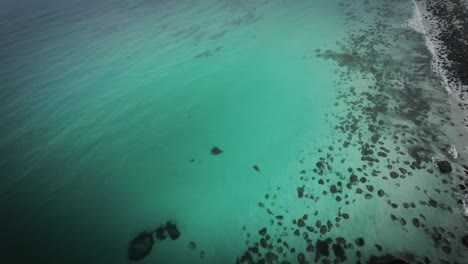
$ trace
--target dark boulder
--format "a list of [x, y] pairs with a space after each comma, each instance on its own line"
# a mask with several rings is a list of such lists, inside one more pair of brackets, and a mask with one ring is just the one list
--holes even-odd
[[278, 260], [278, 256], [275, 254], [271, 252], [268, 252], [265, 256], [266, 260], [270, 263], [273, 261], [277, 261]]
[[166, 231], [166, 227], [163, 225], [162, 225], [156, 229], [155, 234], [156, 232], [156, 237], [160, 240], [165, 240], [167, 238]]
[[211, 150], [211, 154], [214, 155], [218, 155], [224, 152], [219, 148], [215, 146], [215, 148], [214, 146]]
[[404, 260], [399, 259], [395, 259], [393, 260], [388, 264], [408, 264], [410, 263]]
[[336, 257], [342, 262], [347, 260], [347, 258], [345, 254], [345, 251], [341, 245], [337, 244], [333, 244], [332, 247], [333, 252]]
[[171, 239], [174, 240], [178, 239], [180, 235], [180, 233], [176, 225], [169, 221], [166, 224], [166, 229]]
[[141, 232], [143, 233], [138, 234], [130, 243], [128, 250], [128, 259], [132, 261], [139, 261], [143, 259], [150, 254], [151, 251], [154, 243], [153, 233], [145, 232]]
[[462, 241], [463, 245], [468, 248], [468, 235], [464, 235], [466, 236], [463, 236]]
[[388, 255], [378, 256], [380, 257], [375, 256], [371, 256], [368, 262], [368, 264], [409, 264], [407, 261], [397, 258], [391, 255], [387, 254]]
[[463, 167], [463, 169], [466, 175], [468, 175], [468, 166], [466, 165], [462, 165]]
[[364, 240], [362, 237], [360, 237], [356, 239], [355, 242], [357, 246], [361, 247], [365, 245], [365, 241]]
[[436, 164], [439, 169], [442, 173], [448, 173], [452, 171], [452, 167], [450, 163], [451, 162], [445, 161], [436, 161]]
[[306, 260], [305, 256], [302, 252], [298, 254], [296, 258], [299, 263], [304, 263], [302, 262], [306, 261]]
[[322, 256], [327, 257], [329, 256], [329, 246], [327, 242], [328, 241], [323, 241], [319, 239], [316, 242], [315, 247], [315, 251], [316, 255], [315, 258], [315, 262], [317, 262]]
[[297, 190], [297, 194], [298, 198], [302, 198], [304, 195], [304, 187], [298, 187]]
[[196, 250], [197, 246], [195, 242], [194, 241], [190, 241], [188, 245], [189, 249], [194, 250]]

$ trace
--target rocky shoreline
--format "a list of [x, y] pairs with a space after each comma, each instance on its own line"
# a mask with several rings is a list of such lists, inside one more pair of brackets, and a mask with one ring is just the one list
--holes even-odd
[[[468, 7], [460, 0], [454, 0], [452, 1], [418, 1], [419, 4], [423, 5], [428, 14], [423, 18], [432, 22], [432, 25], [437, 25], [437, 35], [431, 36], [431, 38], [443, 46], [437, 50], [438, 55], [442, 60], [439, 65], [445, 72], [449, 87], [456, 90], [459, 101], [458, 106], [464, 111], [468, 111], [468, 33]], [[465, 127], [468, 127], [468, 120], [465, 116]]]
[[[442, 79], [441, 83], [449, 93], [448, 100], [451, 106], [451, 120], [450, 125], [443, 129], [445, 134], [449, 137], [453, 145], [455, 152], [453, 158], [456, 163], [462, 165], [467, 163], [466, 156], [468, 148], [466, 137], [468, 125], [468, 20], [468, 7], [467, 2], [462, 0], [444, 1], [436, 1], [416, 0], [414, 3], [418, 9], [418, 13], [422, 13], [421, 17], [427, 46], [433, 55], [433, 61], [432, 65], [434, 70]], [[454, 190], [454, 194], [459, 204], [461, 205], [464, 216], [468, 218], [468, 192], [465, 187], [467, 183], [467, 174], [465, 169], [465, 172], [460, 171], [457, 178], [457, 186]], [[458, 156], [457, 148], [461, 152]]]

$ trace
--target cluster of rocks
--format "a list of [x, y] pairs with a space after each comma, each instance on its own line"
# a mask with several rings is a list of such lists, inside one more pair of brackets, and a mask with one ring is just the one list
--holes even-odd
[[458, 183], [456, 189], [459, 195], [457, 203], [464, 209], [465, 205], [466, 207], [468, 203], [467, 199], [468, 197], [468, 166], [466, 165], [462, 165], [464, 174], [459, 174], [457, 178], [458, 178]]
[[[284, 264], [287, 263], [295, 263], [306, 264], [313, 260], [315, 262], [321, 260], [325, 263], [331, 263], [330, 259], [334, 258], [335, 262], [346, 262], [348, 259], [346, 252], [347, 249], [353, 249], [355, 246], [359, 248], [365, 245], [364, 239], [360, 237], [355, 239], [354, 242], [349, 242], [343, 237], [338, 237], [334, 239], [330, 237], [323, 240], [319, 239], [314, 242], [309, 236], [307, 231], [301, 234], [295, 231], [295, 235], [301, 237], [306, 241], [307, 245], [302, 249], [294, 247], [281, 238], [275, 238], [268, 234], [267, 228], [261, 228], [258, 232], [261, 238], [245, 251], [243, 255], [237, 259], [236, 263], [269, 263], [276, 262]], [[359, 249], [356, 254], [361, 255]], [[311, 230], [308, 226], [306, 230]], [[381, 249], [381, 245], [377, 245]]]
[[[454, 125], [449, 115], [443, 110], [446, 105], [440, 99], [444, 92], [429, 92], [423, 87], [441, 81], [432, 72], [431, 66], [432, 55], [426, 48], [420, 36], [409, 28], [397, 27], [387, 21], [377, 19], [371, 27], [363, 28], [355, 25], [364, 21], [355, 11], [364, 7], [344, 0], [341, 5], [346, 16], [346, 23], [351, 26], [346, 40], [338, 43], [339, 51], [316, 49], [313, 57], [336, 61], [340, 68], [336, 73], [342, 78], [334, 85], [345, 88], [339, 90], [335, 106], [343, 108], [329, 116], [340, 136], [322, 150], [318, 149], [319, 157], [314, 157], [313, 166], [299, 170], [300, 184], [296, 185], [295, 194], [307, 207], [325, 197], [332, 197], [341, 206], [336, 215], [324, 220], [319, 217], [320, 212], [297, 217], [290, 222], [283, 221], [289, 216], [287, 210], [278, 214], [278, 209], [263, 202], [258, 204], [270, 217], [270, 223], [276, 230], [264, 227], [256, 233], [247, 233], [247, 250], [237, 259], [237, 263], [309, 263], [313, 262], [332, 263], [348, 262], [357, 259], [357, 263], [366, 262], [372, 264], [432, 263], [427, 255], [413, 262], [415, 257], [408, 254], [400, 256], [384, 255], [363, 257], [364, 249], [373, 245], [361, 237], [347, 239], [343, 237], [332, 237], [331, 231], [354, 219], [347, 213], [342, 213], [341, 209], [361, 199], [378, 201], [388, 206], [391, 223], [399, 225], [404, 232], [416, 232], [428, 238], [440, 254], [439, 263], [445, 263], [456, 258], [453, 247], [468, 246], [468, 234], [461, 238], [454, 234], [460, 231], [455, 227], [431, 226], [431, 222], [421, 213], [415, 213], [413, 209], [436, 210], [452, 214], [454, 209], [442, 201], [448, 196], [453, 175], [458, 171], [457, 166], [444, 159], [435, 161], [433, 167], [431, 158], [445, 152], [448, 141], [440, 127], [446, 125]], [[423, 193], [426, 198], [410, 201], [397, 202], [400, 197], [391, 197], [392, 190], [376, 184], [377, 180], [384, 180], [398, 188], [406, 185], [409, 178], [423, 175], [441, 180], [442, 186], [429, 194], [431, 187], [415, 185], [413, 191]], [[407, 4], [396, 1], [373, 3], [364, 0], [366, 12], [375, 12], [379, 18], [394, 17], [397, 22], [404, 16], [411, 17]], [[373, 84], [365, 88], [353, 86], [353, 78], [369, 76]], [[350, 158], [340, 154], [347, 150], [351, 153], [357, 150], [358, 163], [353, 159], [346, 172], [336, 168], [346, 166]], [[411, 50], [403, 60], [394, 58], [401, 48]], [[211, 155], [219, 155], [224, 152], [217, 147], [212, 147]], [[385, 252], [381, 245], [375, 243], [373, 247], [380, 253]], [[467, 182], [458, 185], [459, 189], [467, 190]], [[412, 43], [407, 47], [400, 47], [398, 43]], [[258, 165], [252, 165], [255, 171], [260, 172]], [[266, 200], [277, 195], [266, 194]]]
[[[396, 152], [399, 156], [407, 154], [415, 160], [407, 163], [410, 168], [399, 168], [401, 173], [392, 170], [389, 175], [393, 179], [404, 178], [412, 175], [411, 171], [426, 169], [428, 173], [434, 174], [433, 170], [423, 164], [430, 162], [430, 157], [444, 151], [445, 146], [442, 140], [443, 131], [434, 126], [427, 126], [430, 117], [427, 113], [433, 111], [434, 107], [427, 102], [439, 100], [428, 97], [422, 89], [414, 86], [412, 83], [437, 81], [423, 75], [415, 74], [410, 67], [404, 69], [406, 73], [396, 64], [391, 66], [392, 58], [383, 58], [382, 64], [378, 62], [382, 55], [377, 46], [385, 43], [385, 36], [377, 31], [384, 32], [398, 29], [391, 29], [384, 24], [379, 24], [380, 30], [366, 32], [366, 38], [361, 34], [354, 32], [350, 42], [343, 45], [343, 50], [348, 51], [352, 50], [352, 53], [327, 51], [323, 53], [317, 50], [317, 57], [336, 60], [339, 65], [348, 69], [348, 73], [341, 73], [344, 77], [341, 84], [345, 83], [352, 78], [350, 72], [362, 72], [372, 74], [376, 82], [376, 86], [371, 88], [377, 90], [375, 94], [366, 91], [361, 94], [362, 100], [348, 100], [359, 95], [353, 88], [344, 92], [342, 97], [350, 107], [349, 113], [345, 117], [337, 115], [341, 125], [336, 127], [344, 133], [350, 133], [349, 139], [358, 134], [362, 147], [363, 160], [376, 162], [380, 159], [392, 155], [388, 152], [379, 152], [377, 159], [371, 156], [376, 151], [374, 146], [369, 147], [362, 138], [360, 120], [367, 116], [369, 131], [374, 133], [371, 139], [373, 144], [379, 143], [379, 139], [385, 139], [385, 134], [378, 126], [385, 127], [387, 122], [380, 122], [376, 128], [375, 116], [387, 116], [390, 121], [395, 117], [402, 118], [415, 124], [419, 131], [412, 132], [409, 127], [405, 125], [400, 127], [393, 136]], [[450, 206], [429, 197], [429, 201], [420, 201], [420, 204], [450, 212], [454, 212]], [[451, 255], [450, 243], [456, 236], [448, 230], [449, 239], [443, 239], [443, 235], [435, 235], [446, 244], [439, 247], [444, 254]], [[452, 173], [454, 169], [448, 160], [439, 160], [434, 163], [441, 173]], [[403, 90], [396, 90], [397, 87], [393, 84], [395, 77], [390, 71], [396, 72], [412, 82], [403, 82]], [[440, 124], [454, 126], [445, 112], [439, 110], [432, 115], [441, 117]], [[446, 2], [437, 3], [433, 1], [430, 5], [434, 7], [440, 5], [444, 6], [453, 5]], [[426, 69], [430, 69], [430, 61], [425, 60], [418, 67], [422, 68], [426, 64]], [[403, 225], [407, 224], [405, 220], [392, 215], [392, 220], [398, 220]], [[450, 194], [449, 189], [442, 191], [436, 187], [437, 194]], [[412, 221], [415, 227], [422, 225], [416, 216]], [[401, 102], [397, 107], [390, 108], [388, 102]], [[398, 148], [405, 145], [410, 145], [406, 152], [401, 152]], [[448, 8], [441, 10], [433, 8], [434, 12], [445, 13], [449, 12]], [[395, 162], [387, 159], [388, 164], [387, 168], [391, 170]], [[441, 178], [442, 183], [447, 184], [454, 179]], [[402, 37], [410, 36], [411, 32], [400, 32]], [[388, 200], [388, 204], [395, 209], [399, 206]], [[455, 12], [461, 14], [466, 14], [466, 9], [460, 9]], [[447, 35], [459, 34], [450, 30], [443, 33]], [[355, 43], [368, 50], [360, 52]], [[351, 20], [358, 20], [354, 14], [349, 12]], [[464, 181], [458, 188], [465, 189], [467, 185]], [[381, 15], [390, 14], [395, 11], [387, 10]], [[423, 228], [426, 233], [433, 234], [428, 228]], [[458, 62], [467, 56], [457, 56]], [[353, 144], [348, 140], [343, 148]], [[363, 115], [356, 118], [356, 110]], [[463, 42], [463, 37], [454, 41]], [[426, 53], [425, 58], [431, 58], [427, 51]], [[362, 102], [371, 102], [365, 107]], [[462, 51], [458, 50], [452, 54], [458, 54]], [[411, 62], [411, 57], [406, 57], [407, 61]], [[342, 6], [351, 6], [351, 3], [347, 3]], [[421, 191], [420, 187], [416, 185], [416, 190]], [[466, 75], [466, 71], [463, 67], [463, 74]], [[386, 68], [380, 68], [383, 63]], [[410, 208], [407, 202], [405, 208]], [[465, 17], [459, 21], [466, 21]], [[452, 27], [456, 23], [450, 23]], [[436, 242], [435, 247], [439, 246]]]
[[[461, 232], [457, 227], [432, 226], [434, 221], [413, 209], [438, 210], [451, 218], [455, 210], [445, 200], [451, 196], [451, 183], [458, 167], [445, 159], [436, 160], [433, 167], [432, 158], [446, 152], [448, 139], [439, 127], [446, 125], [453, 126], [450, 116], [443, 109], [447, 107], [440, 99], [444, 91], [429, 91], [422, 87], [438, 83], [439, 79], [431, 70], [432, 55], [426, 48], [420, 36], [410, 28], [395, 27], [386, 20], [392, 18], [400, 22], [402, 16], [413, 16], [407, 4], [400, 1], [379, 2], [365, 1], [364, 5], [343, 1], [341, 6], [346, 17], [346, 23], [350, 25], [349, 36], [345, 41], [337, 43], [339, 51], [315, 49], [315, 56], [311, 58], [309, 53], [303, 58], [335, 60], [340, 67], [336, 72], [342, 78], [334, 84], [339, 87], [336, 106], [342, 108], [328, 117], [339, 134], [329, 146], [307, 155], [314, 155], [311, 168], [300, 168], [298, 177], [301, 182], [295, 187], [294, 194], [308, 208], [314, 208], [312, 204], [331, 197], [341, 206], [336, 215], [324, 221], [319, 211], [295, 218], [291, 223], [283, 220], [291, 215], [287, 211], [278, 213], [277, 203], [258, 202], [271, 217], [270, 225], [276, 228], [272, 233], [267, 226], [258, 231], [258, 240], [255, 233], [247, 233], [247, 250], [237, 259], [237, 263], [309, 263], [314, 262], [331, 263], [348, 262], [380, 264], [401, 263], [431, 263], [432, 255], [419, 258], [397, 255], [364, 256], [360, 248], [372, 246], [361, 237], [352, 239], [348, 243], [344, 237], [332, 238], [332, 230], [351, 222], [357, 217], [340, 211], [347, 211], [348, 205], [365, 200], [373, 200], [388, 205], [388, 214], [393, 222], [401, 227], [402, 232], [413, 232], [432, 241], [440, 264], [456, 258], [455, 249], [468, 242], [468, 238], [461, 239], [454, 234]], [[411, 177], [431, 177], [430, 181], [441, 182], [440, 188], [427, 185], [415, 185], [413, 191], [418, 192], [426, 198], [410, 201], [397, 202], [401, 197], [391, 197], [394, 191], [381, 184], [382, 180], [389, 181], [389, 186], [408, 187]], [[353, 79], [368, 75], [373, 84], [365, 88], [353, 86]], [[376, 21], [372, 24], [356, 15], [361, 9], [376, 13]], [[403, 60], [394, 55], [403, 50], [411, 50]], [[375, 243], [374, 248], [380, 253], [392, 250]], [[356, 163], [351, 154], [343, 155], [343, 153], [357, 153], [360, 161]], [[304, 164], [304, 157], [299, 157], [300, 164]], [[349, 163], [347, 172], [341, 169]], [[360, 27], [361, 21], [367, 27]], [[411, 44], [403, 47], [400, 43]], [[266, 194], [266, 199], [274, 195]]]
[[[463, 1], [425, 1], [426, 8], [430, 15], [426, 19], [431, 20], [435, 20], [439, 28], [438, 35], [434, 37], [442, 43], [445, 49], [437, 51], [442, 55], [444, 60], [440, 65], [445, 71], [448, 76], [448, 81], [453, 84], [451, 88], [459, 88], [459, 97], [461, 101], [459, 104], [462, 110], [468, 110], [468, 105], [465, 100], [468, 100], [468, 89], [464, 88], [468, 83], [468, 32], [468, 8]], [[466, 125], [468, 126], [468, 121]]]
[[[212, 155], [216, 155], [214, 156], [222, 154], [224, 151], [219, 148], [220, 147], [215, 146], [213, 147], [212, 147], [210, 152], [211, 154]], [[253, 165], [252, 167], [256, 172], [260, 172], [261, 171], [258, 165]]]
[[161, 241], [166, 239], [168, 234], [172, 240], [177, 240], [180, 236], [180, 232], [175, 224], [168, 220], [165, 225], [161, 225], [155, 230], [151, 232], [144, 231], [140, 233], [134, 238], [130, 241], [128, 249], [128, 259], [132, 261], [139, 261], [145, 258], [150, 254], [154, 244], [156, 241], [155, 237]]

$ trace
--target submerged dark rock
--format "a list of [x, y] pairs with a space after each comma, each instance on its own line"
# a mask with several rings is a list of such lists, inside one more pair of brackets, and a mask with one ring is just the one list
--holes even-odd
[[253, 169], [257, 171], [258, 172], [260, 172], [260, 168], [256, 165], [253, 165]]
[[298, 227], [304, 227], [305, 225], [305, 223], [303, 219], [298, 219], [297, 223]]
[[363, 238], [361, 237], [360, 237], [355, 240], [356, 246], [357, 244], [360, 248], [361, 247], [365, 245], [365, 242]]
[[340, 259], [340, 261], [345, 261], [347, 258], [345, 254], [345, 252], [342, 246], [338, 244], [333, 244], [332, 247], [333, 252], [336, 257]]
[[464, 235], [466, 236], [463, 236], [462, 241], [463, 245], [468, 248], [468, 235]]
[[315, 257], [315, 262], [316, 262], [323, 256], [328, 257], [329, 255], [329, 246], [327, 242], [322, 240], [318, 239], [315, 245], [316, 256]]
[[215, 148], [214, 146], [211, 150], [211, 154], [214, 155], [218, 155], [224, 152], [219, 148], [215, 146]]
[[178, 230], [177, 226], [169, 221], [166, 224], [166, 228], [169, 235], [172, 240], [175, 240], [179, 238], [180, 234], [179, 230]]
[[194, 241], [190, 241], [188, 245], [188, 248], [192, 250], [195, 250], [197, 247], [196, 243]]
[[302, 198], [304, 195], [304, 187], [298, 187], [297, 190], [297, 194], [298, 198]]
[[382, 197], [386, 194], [385, 193], [384, 191], [380, 189], [380, 191], [379, 189], [377, 193], [379, 197]]
[[304, 254], [302, 252], [298, 254], [296, 258], [299, 263], [303, 263], [305, 260], [306, 259]]
[[378, 256], [371, 256], [368, 262], [370, 264], [409, 264], [407, 261], [397, 258], [391, 255], [387, 254], [387, 255], [376, 257]]
[[278, 256], [275, 254], [271, 252], [268, 252], [265, 256], [267, 261], [271, 263], [272, 261], [276, 261], [278, 260]]
[[436, 161], [436, 164], [439, 169], [442, 173], [448, 173], [452, 171], [452, 167], [450, 163], [447, 161]]
[[163, 225], [162, 225], [158, 227], [155, 232], [156, 233], [156, 237], [160, 240], [165, 240], [167, 238], [166, 231], [166, 227]]
[[154, 242], [153, 233], [147, 232], [146, 231], [139, 234], [132, 240], [131, 241], [128, 250], [128, 259], [132, 261], [139, 261], [143, 259], [149, 255], [152, 249]]
[[382, 251], [382, 249], [383, 249], [381, 245], [377, 244], [374, 245], [378, 251]]

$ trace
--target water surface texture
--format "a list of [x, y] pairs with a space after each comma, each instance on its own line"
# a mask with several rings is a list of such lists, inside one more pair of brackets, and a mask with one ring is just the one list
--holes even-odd
[[[448, 66], [444, 41], [438, 41], [438, 21], [425, 1], [266, 0], [262, 1], [236, 0], [131, 0], [7, 1], [0, 3], [0, 207], [0, 263], [129, 263], [126, 250], [132, 237], [145, 230], [150, 231], [169, 220], [176, 224], [182, 235], [176, 240], [156, 241], [151, 253], [140, 263], [367, 263], [372, 256], [391, 255], [411, 263], [466, 263], [468, 252], [461, 239], [468, 233], [465, 206], [468, 195], [464, 191], [468, 175], [468, 139], [464, 80], [454, 82], [458, 72]], [[439, 160], [450, 161], [453, 171], [443, 174], [435, 164]], [[217, 147], [223, 152], [213, 156], [212, 147]]]

